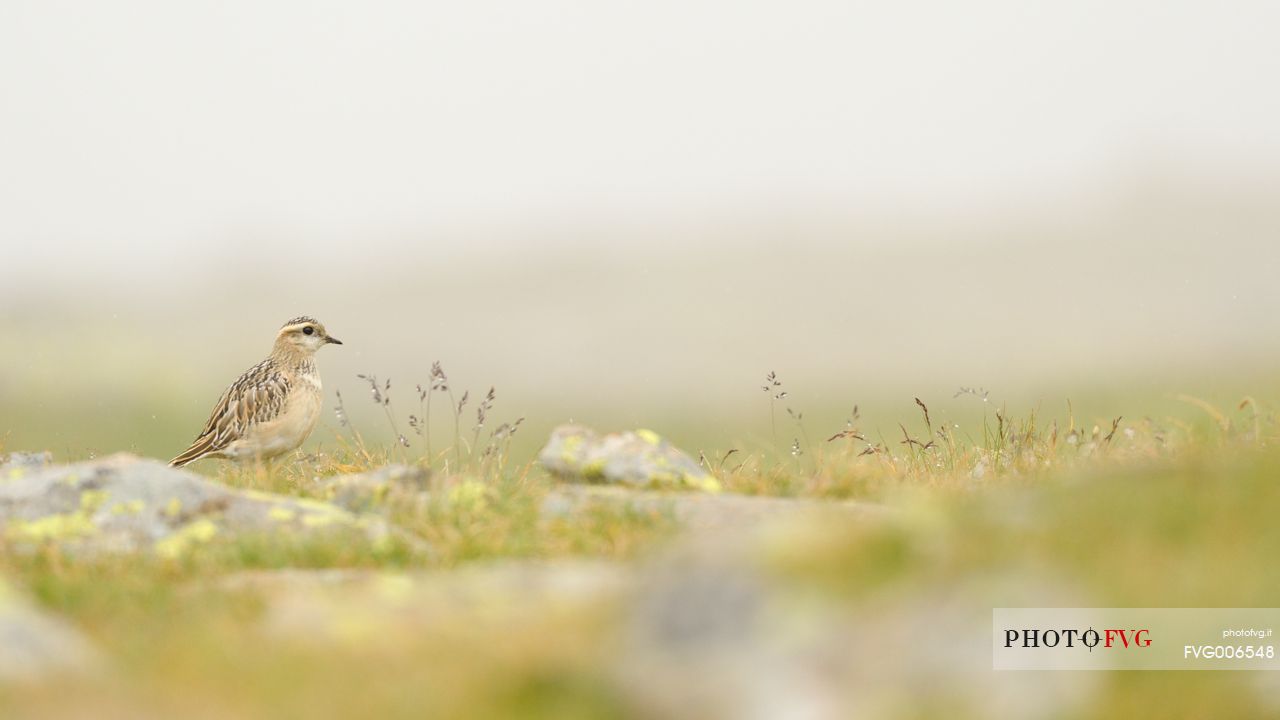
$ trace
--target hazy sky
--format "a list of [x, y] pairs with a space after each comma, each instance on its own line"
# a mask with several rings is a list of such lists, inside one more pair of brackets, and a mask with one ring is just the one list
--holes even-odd
[[524, 228], [584, 217], [655, 217], [665, 213], [752, 212], [777, 206], [821, 209], [995, 206], [1105, 178], [1150, 155], [1269, 167], [1280, 161], [1280, 53], [1275, 42], [1280, 16], [1276, 3], [1142, 2], [985, 2], [709, 1], [320, 2], [316, 0], [66, 2], [7, 0], [0, 4], [0, 236], [6, 251], [0, 279], [52, 259], [71, 270], [105, 263], [159, 269], [224, 242], [349, 254], [333, 242], [419, 240], [444, 227]]
[[568, 417], [608, 426], [659, 425], [656, 407], [674, 417], [758, 417], [762, 374], [776, 369], [803, 408], [841, 413], [875, 396], [948, 398], [960, 384], [1026, 392], [1030, 403], [1047, 387], [1087, 387], [1137, 376], [1146, 392], [1191, 389], [1166, 377], [1239, 380], [1244, 362], [1274, 366], [1280, 209], [1280, 3], [714, 1], [323, 2], [318, 0], [0, 0], [0, 416], [14, 443], [44, 448], [50, 435], [30, 418], [84, 417], [86, 396], [96, 398], [85, 434], [57, 435], [68, 449], [134, 447], [162, 455], [184, 441], [227, 381], [261, 357], [280, 322], [302, 313], [319, 316], [348, 344], [322, 358], [327, 389], [359, 402], [366, 394], [357, 372], [395, 378], [404, 393], [440, 359], [459, 388], [499, 387], [503, 416], [528, 414], [533, 435]]

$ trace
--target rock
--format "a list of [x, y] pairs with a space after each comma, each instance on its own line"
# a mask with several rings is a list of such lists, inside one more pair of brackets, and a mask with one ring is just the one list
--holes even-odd
[[11, 472], [0, 480], [0, 537], [19, 546], [51, 543], [76, 552], [126, 552], [149, 551], [163, 557], [178, 557], [195, 545], [239, 536], [284, 533], [294, 538], [324, 532], [353, 532], [376, 545], [387, 542], [389, 530], [381, 519], [358, 516], [330, 503], [230, 488], [158, 462], [120, 453], [100, 460]]
[[9, 474], [42, 467], [52, 463], [52, 455], [49, 451], [35, 452], [14, 451], [3, 457], [3, 461], [0, 461], [0, 480]]
[[685, 529], [693, 531], [735, 530], [774, 521], [795, 521], [849, 518], [870, 521], [892, 517], [892, 511], [878, 504], [858, 501], [827, 501], [732, 494], [668, 493], [649, 491], [633, 491], [612, 487], [563, 486], [551, 491], [543, 500], [541, 508], [542, 517], [550, 519], [568, 517], [594, 505], [630, 508], [643, 513], [669, 514]]
[[58, 674], [85, 672], [99, 664], [100, 659], [97, 652], [86, 638], [64, 621], [41, 611], [0, 581], [0, 683], [33, 682], [44, 680]]
[[577, 481], [628, 485], [634, 487], [689, 488], [718, 493], [721, 483], [688, 455], [654, 432], [645, 429], [600, 435], [585, 426], [563, 425], [553, 431], [548, 442], [539, 455], [539, 460], [546, 469], [560, 478]]
[[558, 617], [573, 622], [584, 612], [611, 605], [630, 588], [634, 573], [624, 566], [601, 561], [569, 560], [513, 560], [473, 564], [450, 570], [402, 573], [372, 570], [280, 570], [241, 572], [218, 581], [219, 589], [257, 594], [263, 601], [263, 630], [273, 637], [309, 643], [353, 644], [362, 648], [419, 643], [424, 637], [437, 638], [442, 630], [504, 634], [502, 628], [532, 628]]
[[431, 477], [431, 470], [417, 466], [401, 465], [388, 465], [366, 473], [331, 476], [316, 480], [321, 495], [334, 504], [353, 512], [367, 512], [376, 510], [390, 503], [401, 501], [414, 501], [424, 497]]
[[1042, 607], [1062, 603], [1089, 608], [1090, 598], [1079, 595], [1065, 578], [1049, 576], [1036, 569], [959, 578], [918, 576], [885, 583], [850, 584], [848, 544], [873, 541], [877, 531], [849, 533], [846, 524], [831, 517], [782, 532], [744, 533], [733, 536], [705, 536], [656, 558], [639, 579], [625, 615], [614, 673], [616, 687], [626, 696], [635, 716], [676, 719], [783, 717], [819, 720], [918, 716], [1049, 718], [1083, 714], [1097, 698], [1101, 673], [998, 673], [991, 670], [991, 608], [1003, 605]]

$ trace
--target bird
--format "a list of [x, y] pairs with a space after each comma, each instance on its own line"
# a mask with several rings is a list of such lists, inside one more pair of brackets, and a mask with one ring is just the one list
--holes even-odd
[[189, 447], [170, 461], [169, 466], [181, 467], [200, 459], [210, 457], [237, 460], [267, 461], [297, 448], [306, 440], [318, 422], [323, 401], [321, 380], [315, 364], [315, 353], [328, 344], [343, 345], [341, 341], [329, 335], [323, 324], [308, 315], [289, 319], [278, 331], [271, 351], [267, 358], [250, 368], [228, 387], [214, 407], [203, 429]]

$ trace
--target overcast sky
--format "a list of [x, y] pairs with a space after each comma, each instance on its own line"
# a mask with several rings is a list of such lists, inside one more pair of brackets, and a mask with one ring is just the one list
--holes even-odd
[[0, 240], [6, 249], [0, 279], [52, 259], [73, 270], [105, 263], [161, 268], [222, 243], [350, 255], [331, 241], [420, 242], [442, 227], [522, 228], [586, 217], [649, 217], [785, 207], [830, 210], [996, 205], [1094, 182], [1147, 155], [1274, 168], [1280, 159], [1280, 57], [1275, 34], [1280, 15], [1274, 2], [941, 2], [576, 0], [489, 2], [329, 2], [289, 0], [63, 2], [7, 0], [0, 6]]
[[775, 369], [810, 420], [839, 428], [853, 403], [950, 397], [958, 386], [984, 386], [1018, 403], [1077, 401], [1081, 416], [1130, 414], [1076, 394], [1110, 381], [1125, 392], [1193, 392], [1224, 381], [1260, 394], [1244, 367], [1275, 368], [1280, 260], [1280, 3], [984, 0], [966, 2], [493, 0], [385, 2], [298, 0], [0, 0], [0, 425], [18, 447], [135, 448], [170, 454], [170, 428], [198, 424], [220, 388], [263, 354], [281, 321], [304, 313], [318, 316], [347, 344], [321, 358], [327, 390], [372, 413], [359, 372], [395, 378], [403, 394], [440, 359], [458, 388], [499, 387], [503, 419], [526, 414], [531, 438], [568, 417], [604, 427], [673, 426], [662, 418], [722, 418], [749, 433], [767, 431], [759, 378]]

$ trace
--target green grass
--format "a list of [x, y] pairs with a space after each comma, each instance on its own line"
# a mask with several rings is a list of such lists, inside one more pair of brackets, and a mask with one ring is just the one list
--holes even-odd
[[[207, 548], [175, 562], [137, 557], [87, 559], [53, 551], [0, 554], [0, 575], [85, 631], [110, 659], [111, 673], [0, 690], [0, 715], [11, 716], [182, 714], [247, 717], [423, 716], [466, 717], [617, 717], [629, 706], [609, 671], [621, 626], [611, 604], [510, 616], [511, 597], [496, 615], [468, 607], [398, 625], [385, 619], [375, 639], [348, 644], [275, 638], [263, 629], [274, 598], [262, 588], [226, 582], [247, 572], [280, 568], [345, 568], [434, 573], [513, 559], [591, 558], [631, 566], [653, 561], [680, 534], [670, 515], [602, 503], [548, 521], [538, 510], [555, 483], [532, 464], [518, 464], [506, 453], [442, 467], [451, 447], [429, 460], [347, 435], [345, 440], [268, 470], [211, 464], [201, 469], [228, 485], [323, 499], [321, 476], [370, 469], [394, 458], [436, 466], [425, 503], [409, 497], [386, 497], [383, 510], [393, 524], [418, 542], [377, 551], [333, 539], [284, 545], [252, 538]], [[814, 524], [772, 539], [758, 550], [769, 577], [790, 591], [823, 597], [856, 617], [978, 582], [997, 604], [1000, 591], [982, 578], [1052, 578], [1099, 606], [1276, 606], [1280, 576], [1271, 569], [1280, 550], [1280, 434], [1271, 399], [1228, 404], [1192, 400], [1135, 404], [1112, 433], [1112, 418], [987, 413], [966, 423], [911, 405], [889, 432], [849, 425], [845, 438], [811, 429], [799, 455], [782, 444], [732, 442], [704, 452], [730, 492], [885, 503], [897, 509], [901, 522]], [[1262, 717], [1270, 714], [1244, 673], [1130, 673], [1106, 675], [1089, 703], [1071, 714], [1085, 717]], [[942, 705], [908, 705], [906, 716], [939, 716]]]

